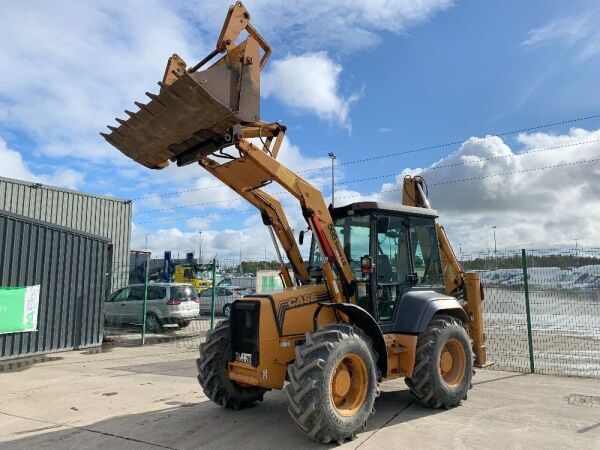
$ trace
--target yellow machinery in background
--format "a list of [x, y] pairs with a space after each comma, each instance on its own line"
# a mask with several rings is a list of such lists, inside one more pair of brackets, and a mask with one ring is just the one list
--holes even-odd
[[[198, 379], [208, 397], [221, 406], [240, 409], [260, 401], [269, 389], [286, 389], [289, 412], [299, 429], [318, 442], [343, 442], [365, 428], [379, 390], [379, 382], [404, 377], [412, 395], [423, 405], [434, 408], [452, 408], [468, 397], [474, 366], [487, 365], [479, 274], [463, 272], [428, 200], [423, 178], [406, 177], [402, 203], [360, 202], [334, 208], [328, 207], [321, 192], [277, 159], [286, 130], [285, 125], [260, 120], [260, 75], [272, 49], [250, 23], [250, 14], [239, 1], [230, 7], [214, 51], [191, 68], [177, 54], [170, 57], [158, 94], [148, 93], [149, 103], [137, 103], [138, 112], [125, 111], [129, 119], [117, 119], [119, 126], [103, 137], [130, 158], [151, 169], [161, 169], [174, 162], [179, 166], [195, 163], [209, 172], [258, 209], [274, 243], [281, 265], [280, 273], [285, 286], [282, 291], [250, 295], [233, 303], [230, 318], [208, 333], [197, 361]], [[312, 237], [310, 261], [304, 261], [299, 250], [305, 232], [296, 241], [279, 200], [264, 189], [268, 185], [277, 184], [296, 198]], [[291, 277], [280, 249], [284, 252], [295, 276]], [[215, 56], [222, 55], [212, 66], [203, 68]], [[242, 33], [246, 38], [236, 43]]]
[[207, 289], [212, 287], [212, 280], [200, 276], [193, 266], [176, 266], [174, 271], [173, 278], [174, 282], [179, 283], [188, 283], [192, 284], [195, 290], [199, 293]]

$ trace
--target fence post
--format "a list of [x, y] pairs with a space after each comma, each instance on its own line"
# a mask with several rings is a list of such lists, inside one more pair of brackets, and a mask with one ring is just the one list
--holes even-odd
[[143, 303], [142, 326], [141, 345], [145, 344], [146, 325], [147, 303], [147, 292], [148, 284], [149, 262], [149, 258], [146, 259], [144, 278], [144, 290]]
[[215, 307], [216, 280], [216, 258], [213, 258], [212, 263], [212, 271], [211, 304], [211, 316], [210, 327], [211, 331], [214, 327]]
[[535, 374], [535, 369], [533, 348], [532, 331], [531, 320], [530, 303], [528, 283], [527, 263], [527, 259], [526, 250], [522, 248], [522, 263], [524, 279], [524, 291], [525, 297], [526, 315], [527, 323], [528, 341], [528, 345], [530, 364], [530, 372]]

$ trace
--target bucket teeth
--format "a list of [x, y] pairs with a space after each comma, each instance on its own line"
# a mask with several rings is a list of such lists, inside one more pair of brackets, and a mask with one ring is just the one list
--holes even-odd
[[148, 97], [157, 104], [161, 106], [162, 108], [166, 108], [166, 105], [160, 99], [158, 95], [149, 92], [145, 92], [145, 95]]
[[[158, 81], [160, 89], [158, 93], [145, 92], [145, 96], [150, 99], [145, 103], [133, 102], [140, 109], [135, 112], [125, 110], [126, 118], [117, 120], [118, 128], [109, 126], [110, 133], [103, 133], [102, 136], [126, 155], [147, 167], [158, 169], [166, 167], [170, 160], [183, 164], [188, 164], [215, 151], [218, 147], [230, 145], [224, 138], [232, 126], [242, 123], [243, 119], [238, 116], [238, 111], [232, 109], [223, 97], [233, 79], [227, 78], [228, 72], [224, 70], [212, 75], [212, 79], [207, 75], [191, 75], [185, 71], [176, 73], [171, 84]], [[217, 86], [211, 91], [212, 85]], [[206, 79], [213, 80], [207, 83]]]

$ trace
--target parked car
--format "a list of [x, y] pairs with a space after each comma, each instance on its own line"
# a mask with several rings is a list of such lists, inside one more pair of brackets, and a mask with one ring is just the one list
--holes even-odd
[[[234, 301], [254, 292], [251, 288], [245, 288], [237, 286], [217, 286], [215, 289], [215, 314], [221, 314], [229, 318], [231, 305]], [[200, 308], [201, 313], [211, 313], [212, 289], [209, 289], [199, 294]]]
[[[190, 325], [191, 321], [199, 316], [200, 310], [199, 300], [196, 292], [191, 284], [167, 283], [155, 283], [147, 285], [146, 320], [146, 327], [149, 332], [160, 332], [165, 324], [177, 324], [181, 329]], [[105, 321], [109, 324], [141, 324], [143, 312], [144, 284], [137, 284], [124, 287], [116, 291], [105, 300]]]

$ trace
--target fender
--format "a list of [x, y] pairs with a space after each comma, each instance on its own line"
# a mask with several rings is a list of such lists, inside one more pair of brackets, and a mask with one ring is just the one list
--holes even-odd
[[455, 317], [465, 323], [470, 322], [470, 318], [456, 298], [449, 296], [430, 290], [425, 290], [421, 291], [410, 291], [402, 297], [397, 306], [394, 316], [393, 331], [398, 333], [409, 334], [419, 334], [425, 331], [432, 318], [437, 314], [443, 313]]
[[341, 303], [319, 302], [319, 306], [314, 314], [313, 321], [316, 331], [316, 321], [320, 311], [324, 307], [331, 307], [342, 312], [348, 316], [351, 322], [363, 330], [373, 341], [373, 347], [378, 355], [377, 365], [380, 372], [380, 377], [385, 377], [387, 373], [387, 351], [383, 334], [381, 329], [373, 317], [364, 309], [360, 306], [348, 303]]

